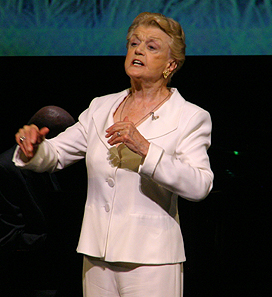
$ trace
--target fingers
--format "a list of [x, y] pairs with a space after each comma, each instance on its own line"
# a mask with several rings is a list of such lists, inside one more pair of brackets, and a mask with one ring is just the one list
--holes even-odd
[[133, 123], [129, 121], [127, 117], [122, 122], [118, 122], [113, 125], [106, 130], [106, 138], [109, 138], [108, 143], [111, 145], [115, 145], [120, 143], [124, 143], [129, 149], [143, 157], [145, 157], [147, 154], [149, 147], [150, 143], [141, 135]]
[[[15, 136], [16, 141], [26, 156], [28, 156], [30, 151], [32, 150], [31, 137], [31, 127], [29, 126], [24, 126], [23, 128], [19, 129], [18, 133]], [[34, 128], [35, 129], [33, 126], [32, 129]]]
[[136, 129], [133, 123], [128, 121], [128, 120], [127, 116], [125, 119], [127, 118], [127, 121], [118, 122], [113, 125], [106, 130], [106, 133], [105, 137], [108, 138], [109, 138], [108, 142], [111, 146], [112, 145], [119, 143], [124, 142], [127, 140], [127, 136], [131, 134], [133, 130], [137, 130]]
[[[112, 136], [114, 136], [115, 133], [116, 135], [115, 136], [120, 136], [119, 134], [122, 129], [123, 131], [124, 127], [123, 122], [118, 122], [108, 128], [106, 131], [106, 133], [105, 137], [108, 138]], [[117, 134], [118, 133], [118, 135]]]
[[45, 138], [48, 133], [49, 133], [49, 129], [47, 127], [43, 127], [43, 128], [39, 130], [40, 137], [39, 140], [40, 141], [42, 142]]
[[17, 143], [20, 147], [26, 157], [30, 159], [31, 158], [35, 155], [38, 145], [42, 142], [49, 131], [49, 129], [47, 128], [42, 128], [40, 131], [37, 126], [33, 125], [29, 125], [31, 126], [24, 126], [23, 128], [19, 129], [18, 133], [16, 133], [15, 138]]
[[122, 136], [121, 132], [117, 131], [118, 132], [114, 132], [108, 133], [106, 134], [106, 138], [111, 138], [108, 141], [109, 144], [112, 145], [123, 142], [123, 134]]

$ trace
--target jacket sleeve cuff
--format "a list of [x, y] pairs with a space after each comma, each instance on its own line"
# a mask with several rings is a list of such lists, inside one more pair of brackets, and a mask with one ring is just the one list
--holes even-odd
[[22, 169], [26, 169], [31, 170], [37, 172], [53, 172], [56, 167], [58, 159], [57, 156], [57, 152], [54, 152], [54, 150], [49, 143], [46, 140], [40, 144], [38, 149], [34, 157], [28, 162], [24, 162], [21, 158], [21, 154], [22, 152], [19, 146], [18, 145], [16, 149], [13, 156], [13, 161], [16, 166]]
[[142, 165], [140, 165], [139, 170], [139, 174], [151, 178], [153, 177], [155, 171], [158, 164], [159, 163], [164, 152], [164, 150], [160, 147], [154, 144], [155, 143], [150, 143], [149, 149], [146, 157]]

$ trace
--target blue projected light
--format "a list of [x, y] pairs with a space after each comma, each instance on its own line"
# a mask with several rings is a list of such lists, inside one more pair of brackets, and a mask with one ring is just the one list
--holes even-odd
[[140, 0], [134, 1], [128, 0], [13, 0], [0, 0], [0, 55], [4, 56], [37, 55], [47, 56], [62, 55], [126, 55], [126, 32], [133, 19], [142, 11], [159, 12], [178, 21], [184, 29], [186, 35], [187, 55], [272, 55], [272, 0], [234, 0], [230, 1], [222, 0], [188, 0], [172, 1], [162, 0], [152, 1]]

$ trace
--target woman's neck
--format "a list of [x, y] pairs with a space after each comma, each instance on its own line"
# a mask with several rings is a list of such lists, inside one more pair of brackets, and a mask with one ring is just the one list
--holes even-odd
[[155, 101], [159, 101], [163, 98], [169, 94], [169, 89], [168, 89], [166, 84], [149, 84], [151, 85], [145, 84], [138, 84], [134, 82], [135, 83], [131, 83], [131, 95], [135, 101], [143, 101], [143, 100], [147, 102]]

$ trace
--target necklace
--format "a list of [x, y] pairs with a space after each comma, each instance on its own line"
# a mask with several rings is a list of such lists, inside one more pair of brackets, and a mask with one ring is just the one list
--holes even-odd
[[[155, 120], [159, 118], [159, 116], [154, 116], [154, 111], [161, 106], [164, 102], [168, 100], [172, 94], [170, 91], [169, 94], [157, 105], [150, 111], [145, 115], [138, 121], [134, 124], [136, 126], [147, 117], [150, 116], [152, 116], [152, 120]], [[124, 108], [128, 100], [131, 96], [131, 91], [127, 96], [123, 105], [122, 109], [120, 113], [120, 121], [122, 121], [122, 116]]]

